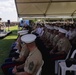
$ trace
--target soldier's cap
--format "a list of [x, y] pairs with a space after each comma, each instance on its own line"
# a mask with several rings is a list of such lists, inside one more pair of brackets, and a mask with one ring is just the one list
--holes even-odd
[[67, 30], [60, 28], [59, 27], [59, 32], [64, 33], [66, 34], [67, 32]]
[[50, 30], [53, 30], [55, 28], [52, 26], [50, 26]]
[[47, 28], [48, 29], [50, 29], [49, 25]]
[[35, 41], [36, 37], [36, 35], [32, 34], [25, 34], [27, 35], [23, 35], [21, 38], [22, 42], [27, 43], [31, 43]]
[[21, 31], [20, 36], [27, 34], [29, 32], [22, 32]]
[[55, 31], [56, 30], [58, 30], [60, 29], [56, 26], [54, 26]]
[[19, 34], [23, 32], [28, 32], [28, 30], [20, 30], [22, 31], [18, 31], [18, 35]]
[[50, 26], [48, 25], [45, 26], [48, 30]]

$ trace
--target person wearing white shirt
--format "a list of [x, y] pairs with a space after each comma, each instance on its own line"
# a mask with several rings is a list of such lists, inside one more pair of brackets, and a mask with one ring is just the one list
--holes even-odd
[[76, 36], [76, 32], [73, 27], [70, 27], [70, 28], [67, 35], [68, 35], [69, 40], [71, 40]]
[[33, 33], [38, 36], [41, 36], [43, 29], [43, 27], [39, 24], [36, 29], [31, 32], [32, 33]]

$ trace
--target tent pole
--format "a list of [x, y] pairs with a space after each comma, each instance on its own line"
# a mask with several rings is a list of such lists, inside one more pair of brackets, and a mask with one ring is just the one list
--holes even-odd
[[72, 23], [73, 21], [73, 15], [72, 17]]
[[17, 21], [19, 22], [18, 25], [18, 30], [20, 30], [20, 24], [19, 20], [20, 18], [18, 16]]
[[63, 18], [64, 23], [65, 25], [65, 18]]

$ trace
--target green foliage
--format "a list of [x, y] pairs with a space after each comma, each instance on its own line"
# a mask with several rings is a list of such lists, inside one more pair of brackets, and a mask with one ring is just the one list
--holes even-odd
[[[0, 65], [5, 62], [3, 61], [8, 57], [10, 49], [10, 48], [12, 44], [15, 40], [17, 37], [17, 29], [18, 31], [17, 26], [12, 26], [11, 28], [10, 26], [10, 31], [12, 31], [12, 34], [9, 35], [3, 39], [0, 39]], [[3, 74], [0, 68], [0, 75], [4, 75]], [[7, 30], [7, 29], [6, 28], [6, 30]]]

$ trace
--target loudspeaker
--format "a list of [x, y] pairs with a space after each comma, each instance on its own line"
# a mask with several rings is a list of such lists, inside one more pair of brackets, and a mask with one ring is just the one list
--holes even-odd
[[23, 22], [25, 21], [21, 20], [21, 24], [25, 23]]
[[7, 20], [7, 23], [10, 24], [10, 20]]

